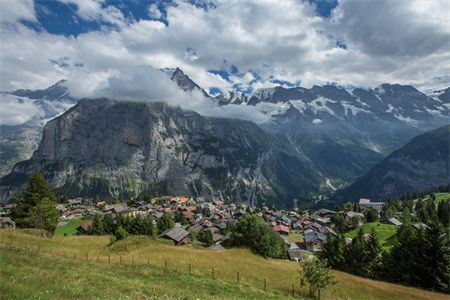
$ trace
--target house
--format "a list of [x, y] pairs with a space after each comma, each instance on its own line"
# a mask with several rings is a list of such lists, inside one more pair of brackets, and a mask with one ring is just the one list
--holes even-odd
[[393, 217], [388, 219], [387, 218], [387, 223], [390, 224], [394, 225], [398, 227], [402, 226], [404, 224], [397, 219]]
[[0, 228], [15, 229], [16, 225], [15, 221], [14, 221], [8, 217], [1, 217], [0, 220]]
[[318, 232], [313, 231], [305, 233], [304, 240], [306, 245], [309, 250], [314, 251], [321, 251], [322, 247], [326, 244], [327, 240], [327, 238], [325, 234]]
[[213, 245], [209, 247], [209, 249], [216, 250], [225, 250], [225, 249], [221, 244], [217, 243], [218, 244], [213, 244]]
[[78, 236], [79, 235], [85, 235], [89, 234], [89, 233], [91, 229], [92, 224], [89, 222], [88, 222], [81, 224], [77, 229]]
[[189, 232], [179, 226], [174, 227], [166, 230], [162, 232], [159, 236], [161, 238], [169, 239], [173, 241], [176, 245], [182, 245], [189, 244], [191, 241], [189, 237]]
[[300, 249], [288, 249], [288, 256], [290, 260], [298, 262], [298, 261], [302, 260], [302, 258], [301, 254]]
[[290, 232], [289, 228], [286, 226], [279, 224], [277, 226], [276, 224], [273, 228], [274, 231], [280, 234], [288, 235]]
[[418, 230], [423, 229], [428, 229], [429, 227], [429, 226], [421, 222], [417, 223], [414, 223], [412, 226], [416, 229]]
[[372, 200], [368, 199], [361, 198], [359, 201], [359, 206], [363, 208], [371, 208], [375, 209], [379, 214], [381, 212], [384, 204], [383, 202], [372, 202], [370, 201]]
[[330, 210], [328, 209], [322, 208], [318, 210], [317, 213], [320, 217], [327, 218], [329, 218], [337, 213], [338, 212]]

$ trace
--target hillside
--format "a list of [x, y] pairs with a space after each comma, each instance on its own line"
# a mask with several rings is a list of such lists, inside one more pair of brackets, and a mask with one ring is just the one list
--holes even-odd
[[[40, 294], [45, 296], [51, 293], [56, 298], [79, 298], [82, 294], [100, 298], [145, 297], [191, 298], [226, 299], [232, 298], [285, 299], [291, 295], [293, 282], [296, 297], [306, 295], [306, 290], [300, 288], [298, 283], [297, 266], [294, 262], [275, 260], [267, 260], [244, 249], [217, 250], [201, 249], [193, 247], [175, 247], [164, 241], [156, 241], [141, 237], [130, 238], [110, 246], [108, 237], [81, 236], [44, 238], [37, 235], [36, 231], [22, 230], [0, 230], [0, 261], [3, 267], [0, 271], [1, 277], [8, 279], [0, 281], [0, 289], [7, 298], [26, 298]], [[324, 299], [396, 299], [400, 298], [419, 299], [449, 299], [444, 295], [388, 283], [365, 279], [341, 272], [333, 272], [339, 282], [328, 289], [324, 295]], [[263, 281], [266, 277], [267, 291], [263, 291]], [[168, 272], [164, 271], [164, 260], [167, 260]], [[237, 276], [236, 272], [240, 272], [240, 283], [236, 284]], [[188, 270], [189, 262], [193, 268], [190, 276]], [[112, 264], [109, 264], [107, 255], [111, 255]], [[215, 271], [215, 278], [212, 280], [212, 267]]]
[[383, 200], [383, 199], [399, 197], [403, 194], [409, 192], [419, 192], [442, 185], [447, 185], [450, 181], [450, 125], [447, 125], [421, 135], [416, 137], [399, 149], [395, 151], [348, 187], [338, 192], [334, 199], [342, 201], [354, 201], [360, 198], [369, 198]]

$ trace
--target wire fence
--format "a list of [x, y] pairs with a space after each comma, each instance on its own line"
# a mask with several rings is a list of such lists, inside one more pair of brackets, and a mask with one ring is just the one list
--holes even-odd
[[305, 296], [298, 283], [285, 283], [281, 288], [278, 283], [278, 287], [270, 287], [270, 281], [265, 277], [254, 280], [250, 280], [251, 276], [247, 276], [238, 269], [235, 273], [235, 281], [230, 281], [230, 276], [220, 276], [224, 275], [221, 270], [213, 266], [209, 270], [192, 264], [187, 262], [184, 266], [172, 264], [168, 259], [165, 259], [158, 264], [153, 261], [149, 258], [136, 257], [133, 255], [122, 255], [118, 254], [98, 255], [87, 252], [82, 253], [82, 254], [67, 250], [54, 248], [47, 245], [43, 247], [21, 239], [15, 239], [10, 235], [9, 240], [4, 238], [0, 240], [0, 244], [7, 247], [25, 249], [37, 253], [50, 255], [53, 257], [57, 256], [62, 258], [101, 264], [106, 264], [117, 267], [131, 267], [130, 270], [137, 272], [144, 268], [150, 268], [154, 270], [165, 272], [169, 275], [183, 274], [188, 275], [209, 277], [214, 280], [220, 280], [224, 282], [253, 287], [258, 288], [265, 292], [270, 292], [281, 293], [289, 296], [296, 297]]

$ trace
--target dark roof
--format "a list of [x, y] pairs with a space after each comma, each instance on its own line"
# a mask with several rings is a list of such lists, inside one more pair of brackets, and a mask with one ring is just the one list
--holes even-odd
[[288, 255], [290, 260], [301, 260], [301, 257], [302, 259], [301, 253], [299, 249], [289, 249], [288, 251]]
[[189, 235], [189, 232], [188, 232], [184, 229], [181, 227], [173, 227], [162, 232], [159, 236], [160, 237], [167, 237], [177, 242], [179, 242]]

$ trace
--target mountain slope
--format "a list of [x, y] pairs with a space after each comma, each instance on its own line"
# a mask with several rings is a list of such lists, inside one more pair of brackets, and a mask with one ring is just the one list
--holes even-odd
[[353, 201], [362, 197], [383, 200], [389, 197], [397, 197], [407, 192], [419, 192], [434, 187], [450, 183], [450, 125], [448, 125], [416, 137], [399, 149], [391, 154], [378, 164], [366, 174], [361, 177], [348, 187], [337, 193], [335, 198], [340, 201]]
[[309, 193], [317, 193], [321, 180], [321, 175], [311, 168], [309, 162], [294, 149], [285, 139], [271, 136], [253, 123], [235, 119], [205, 118], [194, 112], [186, 112], [162, 103], [124, 102], [105, 99], [91, 100], [82, 100], [74, 107], [59, 117], [48, 122], [44, 129], [43, 137], [39, 147], [30, 160], [19, 163], [13, 168], [12, 172], [1, 180], [1, 194], [8, 197], [25, 182], [27, 175], [37, 171], [42, 172], [57, 191], [72, 196], [130, 197], [139, 195], [172, 194], [187, 194], [209, 198], [219, 197], [232, 201], [244, 201], [248, 203], [292, 207], [294, 198], [307, 202]]

